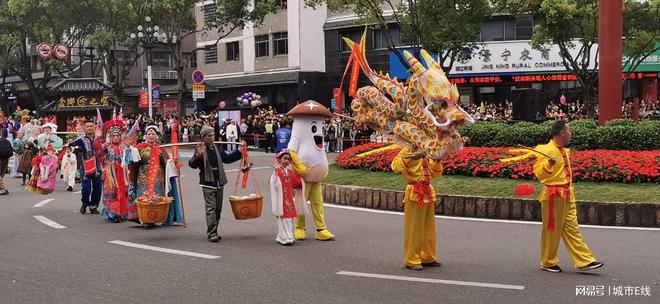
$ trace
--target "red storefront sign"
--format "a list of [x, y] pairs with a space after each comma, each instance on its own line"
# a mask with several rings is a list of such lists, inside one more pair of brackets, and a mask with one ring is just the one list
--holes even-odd
[[146, 90], [140, 90], [139, 101], [139, 107], [142, 108], [148, 108], [149, 106], [148, 95], [148, 91]]
[[174, 115], [178, 115], [179, 111], [178, 106], [178, 100], [176, 99], [163, 99], [165, 100], [161, 100], [163, 115], [164, 116]]

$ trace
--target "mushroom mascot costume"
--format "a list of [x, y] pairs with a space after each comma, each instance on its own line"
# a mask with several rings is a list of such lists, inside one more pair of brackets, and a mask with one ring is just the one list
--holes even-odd
[[[300, 175], [305, 183], [304, 190], [304, 196], [310, 203], [316, 228], [315, 239], [324, 241], [333, 240], [335, 236], [327, 229], [324, 216], [323, 197], [321, 182], [328, 174], [328, 162], [324, 147], [324, 129], [326, 120], [333, 117], [332, 113], [324, 106], [313, 100], [309, 100], [299, 104], [287, 113], [294, 119], [290, 141], [288, 145], [294, 170]], [[295, 240], [304, 240], [306, 235], [306, 222], [305, 215], [299, 215], [296, 220]]]

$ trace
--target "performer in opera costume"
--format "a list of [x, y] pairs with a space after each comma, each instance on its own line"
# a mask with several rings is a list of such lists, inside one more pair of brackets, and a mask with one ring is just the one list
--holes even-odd
[[103, 208], [101, 213], [106, 221], [119, 222], [127, 218], [128, 214], [128, 198], [127, 167], [128, 163], [124, 160], [137, 160], [138, 152], [136, 148], [128, 146], [125, 142], [125, 126], [124, 121], [116, 118], [104, 124], [104, 136], [109, 138], [109, 143], [103, 143], [103, 148], [105, 156], [104, 166], [102, 178], [103, 182]]
[[306, 201], [304, 197], [304, 184], [301, 178], [289, 167], [291, 160], [291, 156], [288, 150], [284, 149], [278, 153], [274, 164], [275, 170], [270, 179], [270, 194], [273, 214], [276, 218], [278, 233], [276, 239], [281, 245], [290, 246], [295, 242], [294, 229], [294, 221], [298, 213], [305, 213], [306, 209]]

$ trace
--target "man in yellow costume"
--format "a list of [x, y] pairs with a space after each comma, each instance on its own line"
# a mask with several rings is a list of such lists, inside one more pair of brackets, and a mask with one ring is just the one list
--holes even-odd
[[436, 194], [431, 182], [432, 179], [441, 177], [443, 168], [441, 162], [429, 159], [420, 152], [413, 152], [405, 146], [393, 161], [391, 165], [393, 172], [397, 174], [402, 174], [407, 183], [404, 198], [404, 262], [406, 267], [412, 270], [421, 270], [425, 267], [437, 267], [442, 265], [437, 261], [436, 250], [435, 210]]
[[[588, 247], [585, 243], [578, 226], [576, 207], [570, 162], [570, 149], [563, 148], [569, 143], [571, 136], [571, 127], [562, 120], [557, 120], [551, 128], [551, 139], [549, 143], [538, 146], [527, 154], [503, 160], [505, 162], [519, 160], [533, 156], [537, 157], [534, 167], [534, 174], [543, 186], [539, 199], [542, 207], [542, 222], [540, 264], [541, 269], [549, 272], [556, 273], [562, 272], [557, 255], [558, 246], [561, 239], [563, 239], [568, 253], [577, 269], [581, 271], [593, 270], [602, 267], [605, 263], [597, 261]], [[511, 151], [523, 151], [518, 148]]]
[[[328, 230], [325, 222], [322, 187], [321, 182], [328, 174], [328, 162], [324, 147], [324, 131], [326, 119], [332, 118], [333, 114], [324, 106], [313, 100], [309, 100], [299, 104], [287, 113], [294, 119], [290, 141], [288, 145], [294, 170], [304, 179], [304, 198], [310, 202], [313, 217], [316, 228], [315, 239], [323, 241], [334, 240], [335, 236]], [[295, 240], [304, 240], [306, 236], [306, 219], [304, 213], [296, 218]]]

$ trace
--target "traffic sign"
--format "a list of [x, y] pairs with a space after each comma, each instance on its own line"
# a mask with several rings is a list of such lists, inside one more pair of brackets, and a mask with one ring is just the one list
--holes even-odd
[[199, 85], [204, 83], [204, 78], [205, 80], [204, 73], [200, 70], [194, 70], [192, 74], [192, 82], [195, 84]]
[[53, 53], [53, 46], [46, 42], [43, 42], [38, 45], [37, 46], [37, 51], [36, 51], [38, 56], [45, 60], [49, 58], [50, 58]]
[[192, 98], [195, 99], [204, 99], [205, 97], [205, 92], [203, 91], [193, 91]]
[[69, 54], [69, 49], [66, 45], [62, 44], [58, 44], [54, 46], [53, 52], [55, 56], [55, 57], [61, 60], [66, 60]]
[[205, 85], [201, 84], [196, 84], [192, 85], [192, 90], [195, 91], [204, 91], [205, 89]]

